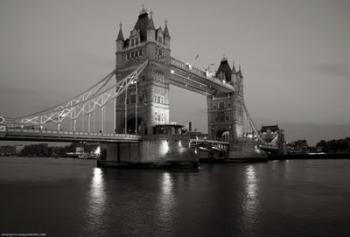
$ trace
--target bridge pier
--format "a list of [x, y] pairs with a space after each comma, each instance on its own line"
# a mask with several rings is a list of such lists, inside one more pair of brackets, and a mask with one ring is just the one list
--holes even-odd
[[198, 167], [198, 157], [194, 155], [193, 151], [189, 149], [189, 139], [181, 137], [182, 138], [171, 135], [168, 136], [164, 135], [151, 135], [147, 136], [144, 136], [141, 141], [133, 143], [106, 143], [101, 145], [102, 154], [100, 159], [97, 161], [97, 165], [101, 167], [133, 168], [155, 168], [180, 167], [178, 168], [187, 167], [193, 168]]
[[264, 151], [262, 151], [254, 141], [245, 140], [240, 140], [235, 141], [235, 142], [230, 144], [230, 148], [227, 159], [229, 161], [266, 161], [267, 157]]

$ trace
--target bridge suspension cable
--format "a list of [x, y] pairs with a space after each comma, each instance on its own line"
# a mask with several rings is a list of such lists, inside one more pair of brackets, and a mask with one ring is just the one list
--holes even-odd
[[262, 138], [260, 133], [258, 129], [257, 129], [251, 116], [250, 115], [249, 111], [248, 110], [244, 101], [242, 102], [243, 106], [244, 112], [246, 116], [250, 126], [252, 129], [254, 133], [257, 137], [259, 143], [263, 145], [268, 145], [266, 141]]
[[[114, 70], [101, 80], [83, 92], [69, 100], [61, 104], [32, 114], [17, 118], [7, 119], [7, 126], [14, 127], [22, 126], [20, 127], [37, 125], [42, 126], [51, 123], [57, 123], [59, 128], [63, 120], [71, 120], [75, 129], [77, 119], [87, 114], [89, 122], [88, 124], [89, 130], [91, 129], [90, 125], [91, 115], [97, 108], [102, 108], [110, 101], [126, 91], [128, 86], [136, 82], [140, 74], [146, 67], [148, 63], [147, 59], [132, 72], [124, 78], [114, 83], [108, 87], [106, 86], [117, 71]], [[102, 110], [102, 120], [104, 116], [103, 108]], [[103, 120], [101, 126], [103, 130]]]

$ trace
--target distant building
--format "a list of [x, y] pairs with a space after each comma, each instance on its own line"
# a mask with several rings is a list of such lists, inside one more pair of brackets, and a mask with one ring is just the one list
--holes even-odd
[[286, 152], [286, 147], [285, 134], [283, 129], [280, 129], [278, 125], [271, 125], [267, 126], [262, 126], [260, 130], [260, 136], [263, 140], [265, 142], [269, 145], [277, 148], [279, 154], [285, 154]]
[[260, 131], [261, 136], [264, 140], [265, 141], [269, 143], [273, 141], [274, 139], [278, 137], [279, 134], [283, 134], [284, 137], [284, 131], [279, 129], [278, 125], [271, 125], [269, 126], [262, 126], [260, 130]]
[[310, 151], [310, 147], [309, 147], [307, 142], [304, 138], [304, 140], [300, 140], [294, 141], [290, 143], [287, 144], [287, 147], [288, 153], [308, 153]]
[[16, 147], [11, 145], [7, 145], [3, 146], [0, 146], [0, 154], [1, 156], [5, 156], [16, 155]]
[[20, 154], [24, 148], [24, 145], [16, 145], [15, 147], [16, 155], [20, 155]]

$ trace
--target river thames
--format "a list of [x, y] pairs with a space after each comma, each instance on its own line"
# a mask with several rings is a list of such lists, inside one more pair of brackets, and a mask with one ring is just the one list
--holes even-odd
[[265, 236], [350, 236], [350, 160], [306, 160], [272, 161], [264, 163], [212, 164], [202, 164], [197, 171], [176, 171], [129, 169], [120, 170], [96, 168], [95, 161], [67, 159], [0, 157], [0, 231], [3, 236], [10, 233], [36, 233], [49, 236]]

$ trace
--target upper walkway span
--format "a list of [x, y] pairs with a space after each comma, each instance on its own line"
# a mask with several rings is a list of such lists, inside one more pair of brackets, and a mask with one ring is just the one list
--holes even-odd
[[171, 56], [170, 63], [170, 83], [179, 87], [199, 93], [206, 95], [216, 94], [214, 92], [221, 91], [227, 93], [234, 92], [234, 88], [231, 84], [227, 83], [223, 80], [220, 80], [217, 78], [209, 76], [206, 72], [199, 69], [172, 57]]

